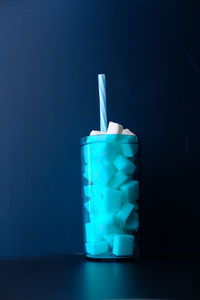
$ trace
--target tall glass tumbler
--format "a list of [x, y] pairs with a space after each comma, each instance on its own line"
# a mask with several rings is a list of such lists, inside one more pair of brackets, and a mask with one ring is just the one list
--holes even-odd
[[139, 148], [138, 137], [131, 135], [120, 135], [105, 134], [101, 135], [82, 137], [81, 142], [82, 187], [84, 239], [84, 254], [87, 258], [101, 260], [121, 260], [129, 258], [139, 259], [139, 205], [140, 189], [139, 180], [140, 176], [139, 171]]

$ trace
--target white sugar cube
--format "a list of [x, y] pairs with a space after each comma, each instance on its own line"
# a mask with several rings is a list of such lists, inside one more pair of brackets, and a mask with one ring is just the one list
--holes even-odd
[[133, 254], [134, 246], [135, 237], [131, 235], [125, 234], [121, 235], [116, 235], [114, 236], [113, 245], [113, 254], [117, 256], [128, 256]]
[[137, 145], [139, 144], [121, 144], [121, 148], [122, 152], [125, 157], [130, 157], [130, 158], [134, 156], [135, 156], [138, 151], [139, 146]]
[[134, 202], [138, 200], [139, 196], [139, 181], [133, 180], [130, 181], [120, 186], [120, 189], [123, 193], [124, 197], [124, 201], [130, 202]]
[[113, 246], [113, 242], [114, 234], [106, 234], [103, 236], [105, 240], [112, 249]]
[[106, 187], [103, 191], [103, 195], [102, 204], [101, 209], [102, 207], [102, 214], [116, 214], [120, 209], [122, 201], [123, 195], [124, 194], [120, 191], [116, 190]]
[[123, 172], [122, 171], [118, 171], [110, 180], [108, 183], [109, 186], [114, 189], [117, 189], [129, 179], [128, 175], [127, 175]]
[[101, 234], [96, 227], [96, 225], [92, 223], [87, 223], [85, 224], [86, 236], [86, 241], [89, 242], [101, 241], [102, 240], [102, 236]]
[[93, 167], [92, 174], [92, 182], [96, 184], [97, 185], [102, 186], [106, 185], [111, 178], [116, 174], [117, 170], [114, 165], [106, 161], [105, 162], [100, 164], [96, 163], [94, 163], [92, 167]]
[[92, 130], [90, 133], [90, 136], [99, 135], [106, 134], [104, 132]]
[[88, 254], [93, 255], [98, 255], [108, 252], [109, 249], [108, 244], [106, 241], [101, 241], [97, 242], [85, 243], [86, 251]]
[[124, 129], [122, 132], [122, 134], [130, 135], [134, 135], [135, 136], [134, 132], [133, 134], [129, 129]]
[[122, 134], [123, 130], [123, 126], [117, 123], [113, 122], [109, 122], [109, 125], [107, 130], [107, 134]]
[[115, 221], [115, 219], [113, 215], [107, 215], [101, 214], [96, 220], [96, 226], [100, 233], [104, 235], [105, 234], [110, 234], [116, 232], [117, 228]]
[[114, 161], [113, 163], [118, 170], [124, 172], [126, 174], [130, 175], [134, 173], [136, 169], [136, 167], [132, 161], [125, 157], [121, 155], [118, 155]]
[[121, 228], [125, 225], [126, 221], [134, 208], [135, 208], [135, 205], [129, 202], [125, 202], [122, 207], [121, 209], [116, 216], [116, 220], [118, 224], [119, 224]]
[[103, 236], [104, 240], [108, 243], [111, 248], [113, 247], [113, 240], [115, 235], [118, 234], [122, 234], [124, 233], [122, 229], [118, 228], [116, 228], [114, 233], [108, 234], [104, 234]]

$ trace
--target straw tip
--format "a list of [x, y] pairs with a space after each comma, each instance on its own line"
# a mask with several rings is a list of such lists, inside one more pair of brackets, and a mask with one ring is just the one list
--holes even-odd
[[98, 74], [98, 77], [104, 76], [105, 78], [105, 74]]

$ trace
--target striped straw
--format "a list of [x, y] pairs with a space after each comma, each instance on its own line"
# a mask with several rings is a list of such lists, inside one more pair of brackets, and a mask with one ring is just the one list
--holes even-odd
[[98, 79], [99, 95], [100, 113], [100, 127], [102, 132], [106, 132], [107, 130], [107, 119], [106, 102], [106, 86], [105, 75], [103, 74], [98, 74]]

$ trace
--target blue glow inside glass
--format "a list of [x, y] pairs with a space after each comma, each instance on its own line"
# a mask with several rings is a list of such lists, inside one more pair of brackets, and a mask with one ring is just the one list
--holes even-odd
[[84, 250], [86, 257], [98, 259], [120, 259], [134, 257], [139, 258], [139, 198], [140, 194], [139, 177], [139, 167], [138, 160], [139, 148], [138, 137], [130, 135], [106, 135], [87, 136], [81, 139], [81, 154], [82, 176], [82, 187], [84, 231]]

